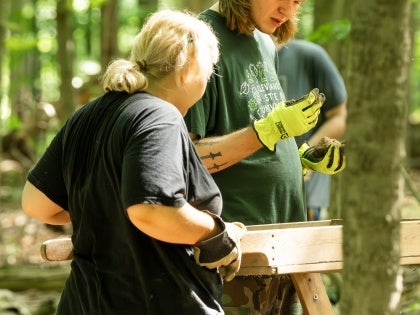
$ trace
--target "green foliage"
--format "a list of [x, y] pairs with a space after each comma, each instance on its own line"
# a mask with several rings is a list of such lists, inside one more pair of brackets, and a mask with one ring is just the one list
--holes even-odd
[[57, 33], [56, 26], [56, 10], [55, 3], [51, 1], [47, 1], [43, 0], [37, 8], [35, 21], [37, 29], [37, 46], [39, 51], [41, 55], [46, 54], [52, 55], [56, 53], [57, 49], [56, 37]]
[[346, 19], [341, 19], [343, 20], [338, 20], [330, 23], [326, 23], [317, 28], [307, 39], [313, 42], [315, 42], [321, 45], [328, 43], [335, 42], [333, 41], [344, 39], [348, 37], [351, 29], [351, 25], [350, 21]]
[[15, 115], [11, 115], [6, 122], [6, 129], [11, 131], [12, 130], [18, 130], [22, 129], [22, 123], [19, 118], [19, 117]]
[[44, 66], [41, 69], [41, 82], [44, 99], [49, 102], [54, 103], [59, 100], [60, 96], [59, 91], [59, 85], [60, 83], [56, 67], [56, 63], [52, 60], [47, 57], [49, 56], [44, 56], [43, 61]]
[[296, 38], [306, 38], [313, 30], [314, 8], [313, 0], [307, 0], [304, 4], [300, 6], [299, 13], [298, 18], [299, 16], [298, 32], [297, 30]]
[[414, 107], [410, 113], [410, 121], [415, 124], [419, 124], [420, 122], [420, 108], [418, 108]]
[[21, 34], [23, 35], [12, 36], [6, 39], [6, 48], [12, 52], [25, 51], [31, 50], [36, 47], [38, 43], [37, 39], [30, 34]]
[[124, 21], [120, 27], [118, 34], [118, 45], [122, 55], [126, 56], [131, 49], [133, 40], [140, 30], [141, 26], [149, 13], [151, 13], [147, 8], [137, 7], [139, 6], [132, 7], [128, 7], [129, 3], [123, 3], [121, 4], [127, 6], [127, 9], [120, 10], [120, 15], [119, 17], [121, 21]]
[[24, 4], [20, 12], [12, 11], [6, 25], [9, 31], [9, 35], [6, 39], [5, 44], [6, 49], [12, 52], [23, 52], [34, 49], [37, 45], [37, 41], [36, 36], [32, 31], [32, 25], [35, 12], [33, 6], [28, 4]]
[[91, 0], [87, 2], [90, 2], [90, 6], [93, 8], [99, 8], [103, 6], [107, 1], [108, 0]]
[[86, 58], [95, 59], [99, 60], [101, 55], [100, 48], [101, 47], [100, 42], [100, 32], [101, 12], [99, 7], [92, 7], [84, 7], [79, 10], [74, 12], [74, 27], [73, 38], [75, 43], [76, 61], [78, 58], [82, 59]]
[[420, 302], [416, 302], [414, 303], [409, 305], [406, 310], [411, 312], [414, 311], [420, 311]]

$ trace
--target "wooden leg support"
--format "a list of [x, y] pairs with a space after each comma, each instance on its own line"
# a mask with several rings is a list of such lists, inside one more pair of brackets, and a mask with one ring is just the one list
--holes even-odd
[[290, 275], [298, 294], [301, 303], [304, 311], [306, 315], [333, 315], [334, 313], [333, 309], [330, 302], [320, 273], [298, 273]]

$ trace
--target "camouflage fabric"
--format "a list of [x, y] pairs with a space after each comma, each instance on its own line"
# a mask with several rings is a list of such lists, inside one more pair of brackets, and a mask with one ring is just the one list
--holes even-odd
[[280, 275], [273, 277], [236, 277], [230, 282], [224, 283], [222, 302], [224, 311], [226, 315], [302, 315], [303, 311], [291, 279], [289, 275]]

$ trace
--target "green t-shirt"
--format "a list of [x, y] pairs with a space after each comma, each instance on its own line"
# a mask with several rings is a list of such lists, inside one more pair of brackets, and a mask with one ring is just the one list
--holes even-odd
[[[276, 54], [274, 45], [269, 36], [256, 30], [253, 36], [240, 35], [227, 29], [225, 18], [214, 11], [208, 10], [201, 14], [201, 18], [210, 23], [219, 38], [221, 54], [219, 62], [203, 97], [189, 112], [185, 118], [189, 130], [203, 138], [227, 134], [250, 125], [255, 120], [266, 116], [274, 106], [285, 98], [277, 76], [275, 66]], [[303, 182], [302, 169], [295, 140], [293, 138], [278, 142], [275, 153], [263, 148], [252, 155], [227, 169], [213, 174], [215, 180], [221, 190], [224, 204], [222, 216], [227, 221], [241, 221], [248, 225], [298, 221], [305, 221], [306, 215], [303, 193]]]

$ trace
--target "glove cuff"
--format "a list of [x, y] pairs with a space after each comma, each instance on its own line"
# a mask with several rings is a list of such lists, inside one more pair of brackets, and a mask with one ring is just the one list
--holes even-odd
[[305, 142], [302, 144], [301, 145], [298, 150], [300, 158], [301, 157], [302, 157], [304, 153], [310, 146], [307, 142]]
[[196, 247], [200, 250], [200, 255], [199, 257], [200, 263], [208, 263], [220, 260], [221, 259], [226, 256], [236, 248], [236, 244], [229, 236], [227, 232], [225, 223], [220, 217], [208, 211], [204, 211], [211, 215], [222, 230], [222, 232], [215, 236], [209, 239], [200, 242], [194, 245]]
[[271, 151], [275, 151], [276, 145], [278, 138], [278, 137], [275, 130], [268, 130], [267, 125], [260, 120], [253, 122], [252, 126], [256, 134], [258, 139], [265, 147]]

